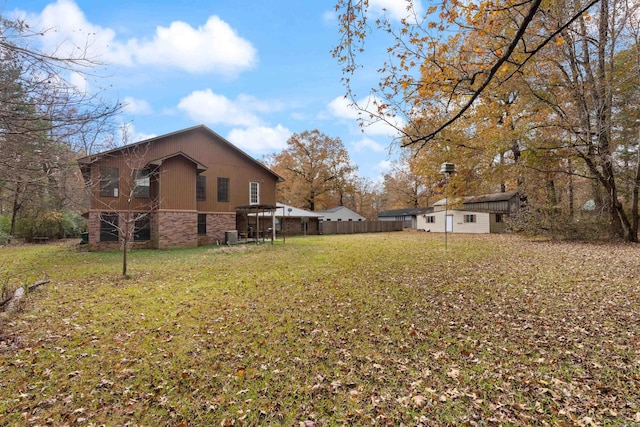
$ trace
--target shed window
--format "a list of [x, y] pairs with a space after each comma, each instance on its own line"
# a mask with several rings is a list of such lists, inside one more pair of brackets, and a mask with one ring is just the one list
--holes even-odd
[[207, 234], [206, 219], [207, 214], [198, 214], [197, 223], [198, 230], [198, 235], [205, 235]]
[[134, 225], [134, 241], [149, 241], [151, 236], [151, 223], [149, 214], [137, 214]]
[[495, 222], [498, 223], [502, 223], [504, 221], [503, 214], [501, 213], [496, 213], [495, 216]]
[[256, 205], [260, 203], [259, 190], [259, 182], [250, 182], [250, 204], [252, 205]]
[[117, 242], [119, 239], [119, 230], [118, 226], [119, 216], [117, 213], [112, 213], [104, 212], [100, 214], [100, 242]]
[[229, 178], [217, 177], [217, 193], [218, 202], [229, 202], [229, 192], [230, 182]]
[[143, 169], [141, 170], [134, 170], [134, 188], [133, 193], [134, 197], [139, 198], [150, 198], [150, 175], [149, 170]]
[[198, 175], [196, 178], [196, 200], [199, 201], [205, 201], [206, 199], [206, 176], [202, 175]]
[[115, 167], [106, 167], [102, 166], [100, 170], [100, 197], [118, 197], [119, 195], [118, 187], [119, 181], [119, 169]]
[[476, 215], [474, 214], [466, 214], [468, 215], [464, 215], [464, 222], [467, 223], [476, 223]]
[[435, 216], [433, 215], [428, 215], [430, 216], [426, 216], [426, 222], [429, 223], [433, 223], [437, 222], [435, 220]]

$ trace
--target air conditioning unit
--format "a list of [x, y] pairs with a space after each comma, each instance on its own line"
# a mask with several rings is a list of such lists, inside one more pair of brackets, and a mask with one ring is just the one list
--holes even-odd
[[230, 245], [234, 245], [238, 244], [238, 231], [236, 230], [230, 230], [225, 232], [225, 244]]

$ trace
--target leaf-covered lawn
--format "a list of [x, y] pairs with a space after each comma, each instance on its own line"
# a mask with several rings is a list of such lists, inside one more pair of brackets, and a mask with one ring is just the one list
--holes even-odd
[[441, 234], [403, 233], [296, 238], [284, 244], [167, 251], [134, 251], [131, 257], [132, 280], [119, 279], [120, 253], [79, 253], [70, 245], [43, 245], [0, 250], [3, 272], [31, 267], [48, 272], [52, 282], [31, 295], [23, 312], [0, 323], [0, 425], [143, 425], [147, 426], [272, 425], [488, 425], [608, 425], [640, 423], [640, 248], [636, 245], [605, 245], [534, 242], [511, 236], [451, 236], [446, 251]]

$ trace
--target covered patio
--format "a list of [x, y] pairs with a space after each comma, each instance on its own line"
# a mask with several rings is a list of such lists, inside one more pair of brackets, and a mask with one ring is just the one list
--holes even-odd
[[283, 210], [281, 207], [272, 205], [249, 205], [236, 207], [236, 228], [238, 232], [238, 242], [247, 242], [271, 240], [273, 242], [276, 238], [276, 212], [278, 209]]

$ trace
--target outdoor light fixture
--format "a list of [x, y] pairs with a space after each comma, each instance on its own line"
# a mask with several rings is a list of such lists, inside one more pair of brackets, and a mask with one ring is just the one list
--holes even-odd
[[449, 178], [451, 174], [455, 173], [455, 165], [452, 163], [446, 162], [441, 165], [440, 173], [444, 174], [446, 183], [445, 190], [445, 216], [444, 220], [445, 230], [445, 251], [448, 247], [447, 231], [448, 225], [448, 194]]

